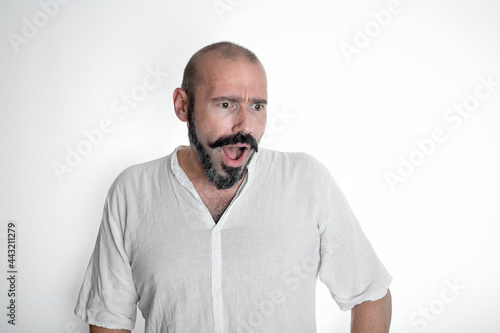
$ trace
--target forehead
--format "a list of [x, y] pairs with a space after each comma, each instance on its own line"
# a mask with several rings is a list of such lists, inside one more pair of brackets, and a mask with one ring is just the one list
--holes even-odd
[[245, 95], [251, 97], [267, 98], [267, 80], [265, 70], [260, 62], [253, 62], [242, 56], [235, 59], [226, 59], [215, 53], [216, 52], [212, 52], [201, 58], [197, 65], [198, 85], [196, 89], [197, 93], [211, 96], [221, 94]]

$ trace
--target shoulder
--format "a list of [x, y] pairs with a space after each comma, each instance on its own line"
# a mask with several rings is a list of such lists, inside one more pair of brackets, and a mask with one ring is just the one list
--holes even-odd
[[132, 165], [123, 170], [115, 179], [111, 186], [109, 193], [125, 193], [136, 192], [142, 189], [158, 184], [159, 180], [167, 177], [167, 175], [169, 168], [170, 154], [157, 159], [143, 163]]
[[130, 180], [150, 175], [160, 171], [166, 164], [170, 158], [170, 154], [157, 159], [138, 164], [133, 165], [128, 167], [121, 172], [117, 177], [117, 181], [130, 181]]
[[272, 168], [274, 167], [284, 171], [294, 172], [293, 170], [301, 172], [305, 171], [319, 175], [329, 174], [328, 170], [324, 164], [315, 157], [305, 152], [285, 152], [261, 148], [259, 151], [260, 156], [259, 161], [263, 166]]

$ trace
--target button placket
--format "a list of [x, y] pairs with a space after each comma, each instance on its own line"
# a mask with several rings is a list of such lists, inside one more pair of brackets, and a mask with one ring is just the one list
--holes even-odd
[[211, 284], [212, 294], [213, 308], [214, 318], [215, 332], [220, 333], [224, 332], [224, 310], [222, 292], [222, 282], [221, 247], [221, 236], [219, 228], [213, 228], [211, 232], [211, 240], [212, 244], [211, 249], [211, 257], [212, 261], [211, 274], [212, 286]]

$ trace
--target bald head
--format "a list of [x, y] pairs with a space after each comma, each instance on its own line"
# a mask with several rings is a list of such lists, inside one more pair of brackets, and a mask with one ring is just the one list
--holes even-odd
[[203, 80], [199, 66], [204, 58], [209, 55], [222, 59], [231, 61], [235, 61], [242, 58], [255, 63], [260, 63], [260, 62], [256, 55], [251, 51], [234, 43], [228, 42], [218, 42], [204, 47], [195, 53], [190, 59], [184, 70], [183, 79], [181, 87], [193, 103], [196, 88]]

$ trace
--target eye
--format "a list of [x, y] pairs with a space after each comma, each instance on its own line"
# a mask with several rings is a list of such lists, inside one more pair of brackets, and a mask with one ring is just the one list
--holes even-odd
[[228, 102], [224, 102], [217, 104], [224, 109], [227, 109], [231, 107], [232, 105], [232, 103]]
[[255, 111], [260, 111], [264, 109], [265, 107], [265, 105], [261, 104], [254, 104], [252, 107], [252, 109], [257, 110]]

